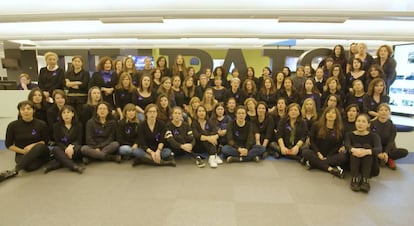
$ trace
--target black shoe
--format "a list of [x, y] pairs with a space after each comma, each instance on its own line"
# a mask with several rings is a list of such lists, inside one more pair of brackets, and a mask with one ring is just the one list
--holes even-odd
[[281, 156], [281, 154], [280, 153], [276, 151], [273, 156], [275, 159], [279, 159]]
[[333, 167], [331, 171], [329, 172], [333, 175], [339, 178], [344, 178], [344, 176], [343, 169], [339, 166], [335, 166], [337, 167]]
[[307, 170], [311, 170], [312, 168], [312, 167], [309, 161], [307, 160], [306, 160], [304, 165]]
[[200, 168], [206, 167], [205, 166], [206, 164], [205, 163], [200, 156], [197, 156], [195, 161], [197, 166]]
[[243, 161], [242, 157], [230, 156], [228, 156], [226, 160], [227, 163], [236, 162], [241, 162]]
[[54, 160], [56, 159], [52, 160], [45, 166], [44, 170], [44, 174], [46, 174], [51, 171], [61, 168], [61, 164], [56, 160]]
[[17, 174], [18, 176], [18, 171], [12, 170], [7, 170], [0, 173], [0, 182], [4, 181], [5, 180], [9, 179], [16, 176]]
[[267, 151], [265, 151], [262, 155], [262, 159], [264, 160], [265, 159], [269, 156], [269, 152]]
[[306, 162], [305, 158], [303, 157], [302, 156], [299, 160], [299, 162], [300, 164], [305, 166]]
[[141, 163], [140, 158], [136, 157], [133, 159], [132, 166], [133, 167], [134, 167], [140, 164]]
[[162, 160], [160, 161], [160, 165], [165, 166], [169, 166], [176, 167], [176, 163], [174, 158], [170, 159], [172, 160]]
[[359, 191], [361, 190], [360, 183], [360, 178], [358, 177], [352, 177], [350, 186], [351, 188], [351, 190], [355, 191]]
[[114, 162], [121, 163], [122, 159], [120, 155], [111, 155], [109, 154], [105, 156], [105, 160], [112, 161]]
[[71, 170], [80, 174], [82, 174], [86, 168], [81, 166], [75, 165]]
[[360, 190], [367, 193], [370, 191], [370, 185], [368, 181], [368, 179], [363, 177], [360, 183]]
[[82, 157], [82, 162], [84, 165], [88, 165], [90, 163], [90, 159], [87, 157]]

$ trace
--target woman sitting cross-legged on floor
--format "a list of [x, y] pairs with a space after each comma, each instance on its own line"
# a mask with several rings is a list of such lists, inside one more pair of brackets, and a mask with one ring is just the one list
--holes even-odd
[[53, 131], [54, 138], [56, 146], [53, 147], [52, 151], [54, 155], [55, 159], [50, 162], [45, 168], [44, 173], [60, 168], [62, 166], [72, 171], [82, 174], [85, 169], [84, 167], [78, 165], [73, 161], [82, 159], [81, 147], [83, 135], [83, 128], [82, 124], [78, 121], [73, 107], [68, 105], [64, 105], [61, 109], [59, 114], [60, 116], [58, 122], [54, 124]]
[[253, 161], [259, 162], [260, 160], [259, 156], [260, 156], [264, 153], [266, 148], [261, 145], [255, 145], [255, 126], [250, 122], [246, 120], [247, 111], [244, 106], [238, 106], [236, 109], [236, 119], [228, 124], [227, 131], [227, 136], [228, 144], [223, 146], [222, 151], [223, 155], [225, 156], [228, 163], [232, 162]]
[[133, 166], [137, 165], [141, 163], [153, 165], [159, 165], [176, 166], [174, 155], [170, 149], [165, 147], [166, 142], [165, 137], [166, 130], [166, 126], [163, 121], [157, 119], [158, 110], [159, 110], [156, 104], [150, 104], [145, 107], [144, 114], [146, 119], [139, 124], [138, 131], [140, 131], [139, 140], [138, 142], [140, 146], [138, 149], [138, 153], [135, 158], [133, 162]]
[[96, 106], [95, 115], [87, 122], [86, 129], [86, 145], [82, 146], [81, 151], [84, 156], [82, 160], [84, 164], [89, 164], [89, 158], [100, 160], [113, 161], [120, 163], [121, 161], [121, 156], [115, 154], [118, 150], [119, 146], [119, 142], [115, 141], [116, 121], [112, 119], [112, 115], [110, 112], [110, 105], [105, 102], [101, 102]]
[[293, 103], [288, 106], [287, 111], [287, 117], [281, 119], [278, 125], [277, 134], [277, 145], [275, 145], [276, 150], [275, 157], [277, 158], [283, 156], [296, 160], [300, 160], [302, 155], [302, 151], [306, 148], [305, 140], [306, 142], [308, 132], [306, 124], [303, 120], [301, 116], [301, 111], [300, 107], [297, 103]]
[[310, 135], [310, 149], [305, 149], [302, 154], [306, 161], [306, 165], [308, 168], [313, 167], [329, 172], [338, 177], [343, 178], [343, 170], [340, 166], [345, 163], [347, 159], [346, 151], [343, 145], [343, 127], [340, 113], [338, 109], [333, 107], [329, 107], [325, 109], [317, 123], [315, 123], [312, 127]]
[[138, 156], [138, 127], [139, 123], [137, 115], [138, 114], [136, 106], [131, 103], [129, 103], [124, 106], [123, 111], [123, 116], [124, 118], [119, 121], [117, 127], [116, 138], [120, 145], [119, 152], [124, 160], [128, 160], [134, 157]]

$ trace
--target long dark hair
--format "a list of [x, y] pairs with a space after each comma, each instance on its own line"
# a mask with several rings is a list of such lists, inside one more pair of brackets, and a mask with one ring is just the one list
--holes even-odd
[[328, 136], [329, 130], [326, 125], [326, 114], [331, 111], [335, 111], [336, 117], [335, 121], [334, 122], [334, 130], [337, 141], [338, 140], [342, 139], [344, 127], [343, 128], [342, 118], [340, 112], [337, 108], [333, 107], [327, 107], [323, 112], [317, 123], [318, 129], [318, 135], [317, 133], [318, 138], [320, 138], [324, 139]]

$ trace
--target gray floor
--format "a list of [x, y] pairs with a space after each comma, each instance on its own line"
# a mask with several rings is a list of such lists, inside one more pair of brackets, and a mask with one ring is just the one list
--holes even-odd
[[[368, 194], [352, 192], [349, 188], [349, 176], [342, 180], [317, 170], [307, 171], [294, 161], [286, 160], [266, 160], [260, 163], [225, 164], [216, 169], [205, 168], [199, 170], [190, 159], [181, 159], [177, 168], [141, 166], [132, 169], [128, 161], [119, 165], [115, 163], [95, 163], [88, 166], [84, 174], [80, 175], [61, 169], [45, 175], [40, 170], [30, 173], [23, 173], [17, 177], [0, 184], [0, 225], [171, 225], [183, 226], [206, 225], [351, 225], [412, 225], [412, 216], [414, 205], [414, 197], [411, 193], [414, 187], [414, 164], [399, 164], [396, 172], [383, 168], [380, 176], [371, 181], [372, 191]], [[13, 167], [13, 154], [8, 151], [0, 151], [0, 165], [2, 169]]]

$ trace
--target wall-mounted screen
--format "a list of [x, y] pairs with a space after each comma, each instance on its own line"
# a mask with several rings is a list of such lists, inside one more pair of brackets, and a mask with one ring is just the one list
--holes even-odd
[[390, 92], [389, 92], [391, 108], [393, 112], [405, 114], [414, 115], [414, 42], [413, 44], [395, 45], [394, 48], [394, 59], [397, 61], [396, 74], [397, 72], [396, 79], [390, 87]]
[[144, 69], [144, 62], [145, 58], [149, 57], [151, 60], [151, 66], [154, 67], [154, 58], [151, 56], [131, 56], [131, 57], [134, 61], [135, 66], [137, 70], [140, 70]]

